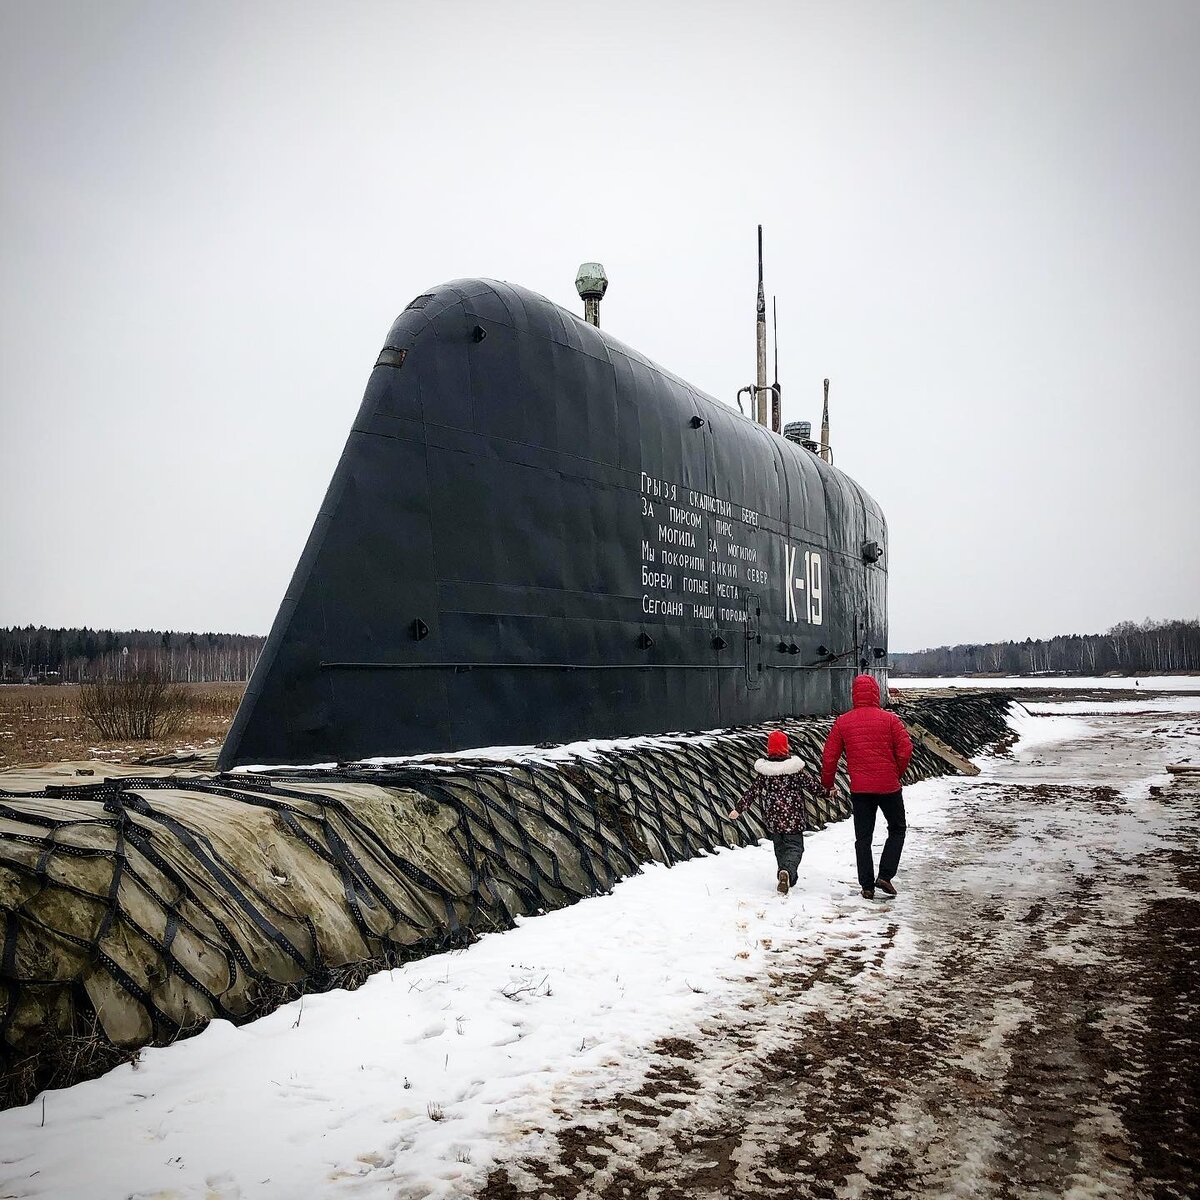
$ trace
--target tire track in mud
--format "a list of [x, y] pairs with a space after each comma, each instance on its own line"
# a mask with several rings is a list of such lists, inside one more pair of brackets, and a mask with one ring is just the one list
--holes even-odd
[[585, 1103], [551, 1137], [552, 1153], [515, 1158], [493, 1168], [478, 1195], [493, 1200], [540, 1195], [568, 1198], [677, 1200], [735, 1196], [749, 1199], [955, 1196], [1185, 1197], [1200, 1191], [1200, 950], [1200, 793], [1179, 783], [1161, 798], [1127, 800], [1110, 787], [986, 784], [962, 788], [947, 828], [912, 837], [897, 903], [850, 905], [835, 923], [842, 940], [814, 961], [800, 958], [800, 945], [772, 948], [775, 965], [765, 979], [749, 980], [743, 1007], [702, 1027], [693, 1039], [664, 1038], [640, 1088]]

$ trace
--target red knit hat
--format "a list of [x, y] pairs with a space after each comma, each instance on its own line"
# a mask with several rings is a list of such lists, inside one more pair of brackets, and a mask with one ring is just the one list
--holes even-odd
[[789, 743], [787, 735], [783, 731], [775, 730], [769, 734], [767, 741], [767, 752], [769, 757], [776, 758], [788, 757], [789, 751]]

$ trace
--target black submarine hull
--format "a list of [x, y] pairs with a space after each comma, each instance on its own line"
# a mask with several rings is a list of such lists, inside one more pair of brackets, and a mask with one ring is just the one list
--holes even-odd
[[873, 650], [886, 647], [886, 524], [880, 508], [853, 480], [801, 447], [753, 423], [547, 299], [511, 285], [469, 279], [445, 285], [415, 299], [391, 327], [324, 502], [221, 753], [220, 766], [318, 762], [729, 726], [846, 708], [853, 674], [879, 665]]

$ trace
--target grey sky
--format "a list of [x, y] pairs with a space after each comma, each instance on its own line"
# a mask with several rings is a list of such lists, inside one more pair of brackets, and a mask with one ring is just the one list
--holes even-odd
[[1200, 5], [1193, 3], [424, 3], [4, 3], [0, 12], [0, 622], [267, 631], [308, 532], [386, 330], [407, 301], [433, 284], [468, 274], [510, 279], [576, 308], [573, 277], [580, 260], [601, 259], [613, 281], [601, 315], [606, 329], [710, 394], [727, 399], [753, 375], [754, 229], [766, 225], [768, 288], [778, 295], [785, 419], [819, 419], [821, 377], [830, 375], [836, 459], [881, 502], [890, 521], [892, 648], [1100, 629], [1127, 617], [1200, 615]]

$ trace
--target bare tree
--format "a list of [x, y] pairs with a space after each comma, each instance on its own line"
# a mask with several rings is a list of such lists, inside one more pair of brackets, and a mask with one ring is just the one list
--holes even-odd
[[152, 739], [167, 736], [178, 729], [187, 710], [187, 690], [170, 682], [168, 670], [148, 657], [120, 667], [110, 659], [103, 674], [80, 688], [79, 709], [82, 716], [92, 724], [103, 740]]

